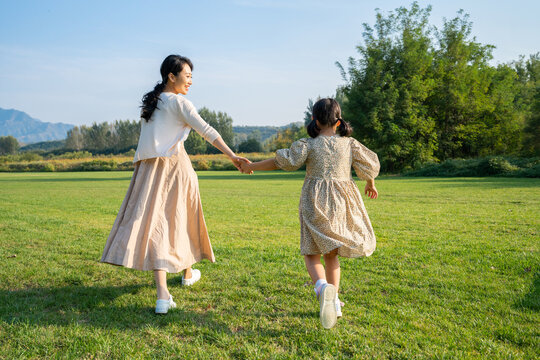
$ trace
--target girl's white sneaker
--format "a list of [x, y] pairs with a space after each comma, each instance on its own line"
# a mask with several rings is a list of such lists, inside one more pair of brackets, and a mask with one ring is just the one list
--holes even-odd
[[176, 304], [173, 300], [172, 296], [171, 294], [168, 300], [160, 299], [158, 299], [156, 303], [155, 313], [158, 314], [166, 314], [170, 308], [176, 308]]
[[197, 282], [201, 278], [201, 274], [200, 270], [196, 269], [192, 269], [192, 277], [189, 279], [184, 279], [184, 276], [182, 276], [182, 285], [186, 286], [190, 286]]
[[337, 318], [343, 317], [342, 316], [342, 310], [341, 310], [344, 305], [345, 304], [338, 299], [340, 298], [336, 298], [336, 314]]
[[330, 284], [323, 284], [319, 295], [320, 309], [320, 320], [323, 328], [330, 329], [336, 324], [337, 320], [337, 316], [336, 293], [336, 289], [334, 285]]

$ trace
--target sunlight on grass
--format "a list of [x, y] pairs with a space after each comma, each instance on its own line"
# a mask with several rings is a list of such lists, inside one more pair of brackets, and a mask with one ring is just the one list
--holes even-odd
[[217, 262], [197, 264], [204, 277], [196, 286], [182, 289], [179, 276], [169, 275], [170, 290], [179, 307], [161, 318], [154, 315], [155, 291], [151, 274], [99, 263], [102, 249], [131, 178], [129, 172], [0, 174], [0, 358], [155, 358], [170, 357], [211, 359], [234, 358], [396, 358], [483, 358], [488, 359], [535, 358], [539, 352], [540, 268], [539, 244], [540, 222], [540, 180], [507, 178], [383, 178], [376, 182], [381, 198], [364, 200], [379, 242], [372, 257], [361, 259], [342, 259], [342, 298], [346, 303], [343, 317], [331, 331], [322, 330], [318, 318], [318, 308], [299, 249], [298, 203], [304, 174], [277, 172], [243, 176], [233, 172], [199, 172], [204, 211]]

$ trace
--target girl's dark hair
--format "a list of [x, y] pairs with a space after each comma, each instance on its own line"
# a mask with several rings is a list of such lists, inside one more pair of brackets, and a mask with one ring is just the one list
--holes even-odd
[[310, 137], [314, 138], [318, 136], [320, 132], [320, 129], [315, 122], [317, 121], [324, 126], [334, 126], [339, 121], [338, 133], [342, 136], [350, 136], [353, 130], [349, 123], [345, 121], [341, 118], [341, 109], [339, 104], [334, 98], [325, 98], [317, 101], [313, 106], [312, 110], [313, 120], [307, 125], [307, 131]]
[[153, 90], [145, 94], [142, 99], [141, 112], [141, 117], [148, 121], [149, 121], [154, 111], [157, 107], [159, 99], [159, 96], [163, 91], [167, 83], [169, 72], [176, 76], [179, 72], [180, 73], [186, 64], [193, 70], [193, 64], [188, 58], [178, 55], [168, 55], [161, 64], [160, 71], [162, 80], [156, 84]]

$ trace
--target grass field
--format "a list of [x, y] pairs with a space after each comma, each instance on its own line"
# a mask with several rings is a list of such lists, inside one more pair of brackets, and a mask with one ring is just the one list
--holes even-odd
[[303, 178], [303, 173], [261, 173], [250, 176], [223, 171], [198, 173], [206, 220], [217, 260], [213, 265], [206, 261], [197, 265], [204, 277], [194, 287], [182, 288], [178, 275], [169, 274], [169, 285], [178, 307], [166, 316], [154, 316], [155, 290], [151, 274], [98, 263], [103, 247], [129, 183], [130, 172], [0, 174], [0, 358], [91, 358], [274, 359], [319, 358], [398, 359], [534, 359], [540, 355], [540, 179], [496, 178], [381, 178], [377, 183], [381, 198], [365, 202], [378, 238], [378, 248], [370, 258], [342, 260], [342, 298], [345, 302], [344, 315], [335, 328], [323, 331], [318, 319], [318, 306], [300, 255], [297, 206]]

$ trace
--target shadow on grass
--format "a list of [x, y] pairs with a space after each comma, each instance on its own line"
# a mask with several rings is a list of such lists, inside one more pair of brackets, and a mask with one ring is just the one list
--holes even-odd
[[54, 178], [27, 178], [23, 179], [17, 178], [18, 179], [8, 178], [0, 179], [0, 182], [11, 182], [15, 181], [18, 183], [22, 183], [27, 182], [31, 183], [40, 182], [77, 182], [100, 181], [127, 181], [131, 180], [131, 174], [126, 177], [109, 177], [105, 178], [99, 177], [90, 177], [80, 178], [76, 177]]
[[13, 291], [0, 290], [0, 322], [16, 325], [23, 324], [42, 326], [54, 325], [59, 326], [65, 326], [76, 323], [85, 326], [108, 329], [130, 329], [147, 327], [148, 325], [160, 327], [173, 323], [178, 324], [194, 325], [222, 333], [232, 333], [227, 325], [217, 319], [215, 315], [209, 312], [195, 312], [190, 309], [183, 310], [181, 298], [175, 298], [178, 308], [170, 311], [166, 316], [154, 314], [154, 304], [139, 304], [140, 297], [135, 297], [125, 307], [114, 303], [116, 298], [126, 295], [135, 295], [144, 288], [150, 287], [150, 285], [134, 285], [107, 287], [70, 285], [62, 287], [17, 290]]
[[540, 272], [536, 272], [531, 286], [528, 293], [521, 299], [515, 303], [515, 307], [522, 308], [527, 308], [536, 311], [540, 311]]

